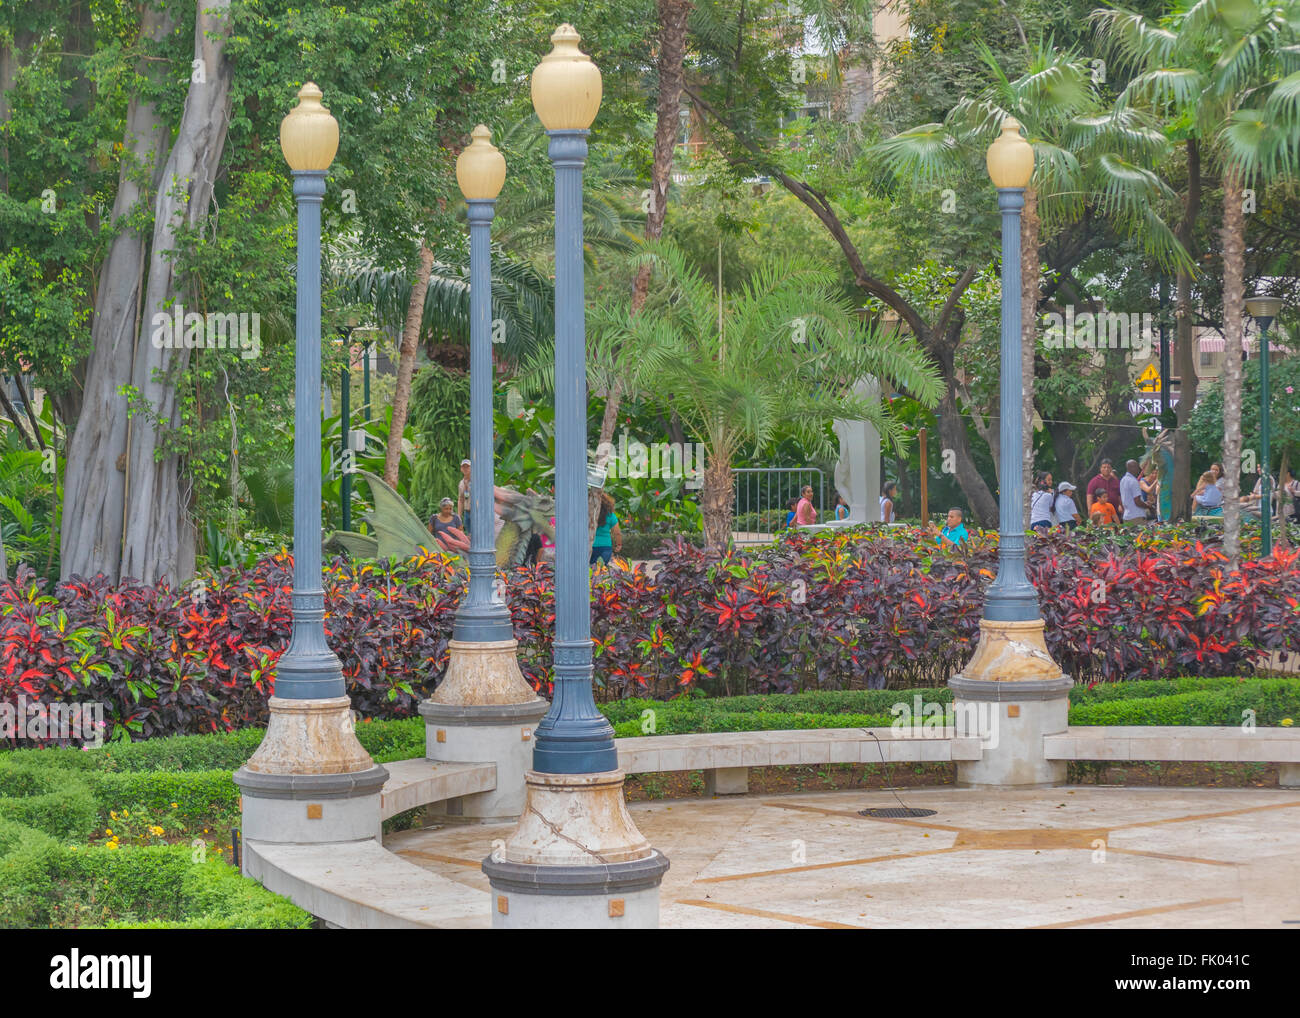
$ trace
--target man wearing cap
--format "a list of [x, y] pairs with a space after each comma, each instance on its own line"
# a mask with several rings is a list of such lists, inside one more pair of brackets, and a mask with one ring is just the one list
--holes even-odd
[[471, 474], [471, 461], [467, 458], [461, 461], [460, 468], [463, 477], [458, 483], [458, 495], [456, 505], [456, 514], [463, 520], [465, 533], [469, 533], [471, 529], [470, 509], [471, 505], [470, 480]]
[[1081, 518], [1071, 493], [1078, 489], [1067, 481], [1062, 481], [1058, 486], [1058, 493], [1054, 508], [1055, 515], [1062, 529], [1068, 532], [1077, 527], [1081, 522]]

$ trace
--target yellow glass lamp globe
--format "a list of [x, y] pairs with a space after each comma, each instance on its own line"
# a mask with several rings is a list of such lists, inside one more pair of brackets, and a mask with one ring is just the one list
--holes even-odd
[[288, 164], [294, 171], [324, 171], [328, 169], [337, 151], [339, 140], [339, 129], [337, 121], [321, 103], [323, 93], [312, 81], [303, 85], [298, 94], [299, 102], [282, 121], [280, 129], [281, 148]]
[[553, 48], [534, 69], [531, 80], [531, 95], [535, 111], [546, 130], [577, 130], [589, 128], [598, 111], [602, 96], [601, 74], [595, 64], [578, 47], [580, 37], [572, 25], [565, 23], [558, 27], [551, 37]]
[[1034, 165], [1034, 149], [1020, 134], [1021, 124], [1013, 117], [1006, 117], [1002, 123], [1001, 134], [989, 147], [986, 157], [986, 163], [989, 175], [997, 188], [1025, 188], [1031, 179]]
[[456, 160], [456, 178], [461, 191], [466, 199], [494, 200], [500, 193], [506, 174], [506, 165], [503, 155], [491, 142], [491, 130], [482, 123], [473, 129], [471, 144], [462, 151]]

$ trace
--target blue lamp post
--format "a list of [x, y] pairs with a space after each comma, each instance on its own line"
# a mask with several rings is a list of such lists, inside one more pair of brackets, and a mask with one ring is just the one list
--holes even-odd
[[592, 691], [593, 654], [590, 633], [589, 545], [587, 526], [586, 386], [582, 254], [582, 168], [587, 152], [587, 134], [601, 102], [600, 72], [578, 48], [579, 34], [565, 23], [550, 37], [554, 47], [533, 72], [531, 98], [550, 139], [549, 153], [556, 170], [556, 373], [556, 633], [554, 643], [554, 692], [550, 708], [536, 728], [532, 769], [525, 774], [526, 801], [514, 833], [481, 865], [493, 890], [493, 928], [650, 928], [658, 925], [660, 882], [670, 863], [639, 832], [626, 809], [612, 728], [595, 707]]
[[454, 640], [476, 643], [508, 641], [514, 639], [510, 613], [502, 601], [493, 597], [495, 554], [493, 546], [494, 486], [492, 397], [490, 225], [494, 216], [495, 200], [505, 180], [506, 160], [491, 142], [491, 130], [481, 123], [472, 131], [472, 142], [458, 157], [456, 169], [458, 183], [467, 200], [470, 232], [471, 434], [471, 515], [476, 522], [470, 536], [468, 593], [455, 614]]
[[299, 105], [284, 119], [281, 129], [281, 147], [293, 173], [293, 190], [298, 214], [294, 451], [294, 547], [293, 624], [290, 644], [277, 666], [276, 697], [296, 700], [336, 698], [346, 694], [340, 661], [327, 644], [324, 629], [324, 594], [322, 585], [320, 420], [321, 372], [321, 211], [326, 173], [338, 147], [338, 123], [321, 104], [322, 91], [310, 81], [299, 91]]
[[955, 735], [980, 738], [980, 758], [958, 763], [957, 784], [970, 787], [1046, 786], [1059, 783], [1067, 777], [1064, 762], [1045, 758], [1043, 737], [1068, 729], [1068, 693], [1073, 681], [1063, 674], [1048, 652], [1037, 592], [1027, 578], [1022, 506], [1022, 361], [1020, 216], [1034, 164], [1033, 148], [1020, 134], [1020, 123], [1008, 116], [987, 154], [987, 169], [996, 188], [1002, 217], [1002, 257], [1000, 403], [1001, 490], [999, 504], [999, 560], [997, 577], [986, 593], [979, 645], [967, 666], [947, 683], [954, 693]]
[[1010, 116], [1003, 121], [1001, 133], [988, 150], [986, 161], [989, 174], [998, 190], [998, 203], [1002, 214], [1001, 309], [1000, 434], [999, 566], [996, 580], [987, 593], [984, 618], [996, 621], [1028, 621], [1040, 618], [1038, 595], [1025, 573], [1025, 539], [1022, 509], [1022, 473], [1018, 466], [1022, 457], [1021, 405], [1023, 392], [1022, 361], [1020, 221], [1025, 189], [1032, 175], [1034, 155], [1032, 146], [1020, 135], [1020, 123]]
[[1278, 297], [1263, 295], [1246, 299], [1247, 311], [1254, 317], [1260, 330], [1261, 449], [1260, 463], [1262, 467], [1261, 482], [1261, 555], [1266, 558], [1272, 554], [1271, 484], [1270, 449], [1270, 396], [1268, 330], [1281, 308], [1282, 302]]
[[582, 240], [582, 172], [587, 153], [587, 137], [601, 101], [601, 72], [578, 47], [579, 35], [570, 25], [562, 25], [552, 36], [554, 48], [534, 70], [531, 86], [534, 107], [550, 139], [548, 152], [555, 169], [555, 370], [556, 528], [554, 682], [552, 706], [537, 728], [533, 769], [543, 773], [576, 774], [614, 771], [618, 766], [612, 726], [596, 709], [592, 693], [592, 660], [587, 503], [586, 385]]
[[293, 173], [298, 225], [295, 369], [293, 626], [289, 646], [278, 663], [275, 693], [269, 700], [268, 730], [254, 755], [232, 776], [241, 793], [245, 869], [264, 843], [320, 843], [351, 842], [380, 837], [381, 789], [389, 773], [375, 764], [357, 740], [340, 661], [326, 642], [321, 543], [321, 209], [326, 173], [339, 144], [338, 124], [321, 103], [322, 91], [310, 81], [298, 93], [299, 103], [281, 123], [281, 148]]

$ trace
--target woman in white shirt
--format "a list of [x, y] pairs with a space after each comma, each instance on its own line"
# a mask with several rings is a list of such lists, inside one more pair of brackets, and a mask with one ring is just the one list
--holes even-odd
[[1056, 498], [1052, 488], [1052, 478], [1050, 472], [1042, 471], [1036, 476], [1035, 489], [1031, 497], [1031, 529], [1044, 536], [1055, 522], [1054, 509]]

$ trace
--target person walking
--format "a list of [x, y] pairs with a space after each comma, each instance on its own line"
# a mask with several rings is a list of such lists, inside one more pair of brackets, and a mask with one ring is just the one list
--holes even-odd
[[1099, 473], [1093, 477], [1086, 487], [1086, 500], [1089, 505], [1095, 500], [1096, 491], [1100, 488], [1105, 488], [1111, 505], [1121, 506], [1121, 483], [1114, 470], [1111, 459], [1103, 459], [1100, 466]]
[[880, 521], [886, 525], [894, 523], [896, 518], [895, 503], [897, 488], [896, 483], [891, 481], [883, 486], [880, 498]]
[[1047, 471], [1040, 471], [1035, 477], [1035, 489], [1031, 497], [1031, 511], [1030, 528], [1041, 536], [1045, 536], [1056, 521], [1054, 510], [1057, 495], [1053, 492], [1052, 474]]
[[1126, 462], [1126, 472], [1120, 483], [1120, 504], [1124, 526], [1146, 521], [1148, 506], [1143, 496], [1140, 480], [1140, 467], [1136, 460], [1131, 459]]
[[1072, 494], [1078, 488], [1066, 481], [1062, 481], [1059, 485], [1054, 507], [1055, 516], [1062, 530], [1068, 533], [1074, 530], [1082, 521]]
[[589, 564], [594, 565], [599, 561], [607, 565], [611, 562], [613, 555], [621, 551], [623, 541], [618, 518], [614, 511], [615, 503], [613, 497], [607, 493], [602, 493], [600, 509], [597, 518], [597, 527], [593, 540], [592, 550]]

